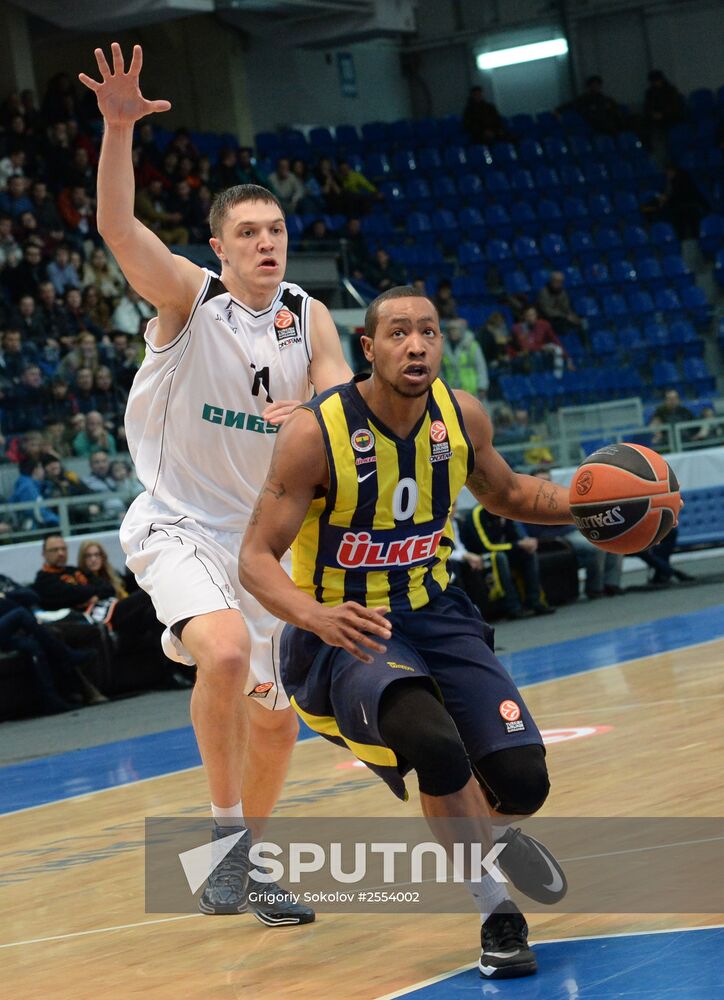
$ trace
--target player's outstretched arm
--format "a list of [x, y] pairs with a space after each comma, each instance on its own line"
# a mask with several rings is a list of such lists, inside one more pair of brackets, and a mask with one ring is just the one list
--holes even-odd
[[352, 379], [352, 372], [345, 358], [337, 329], [327, 307], [317, 300], [311, 302], [310, 323], [310, 334], [312, 353], [312, 360], [310, 364], [310, 378], [315, 389], [318, 394]]
[[100, 82], [83, 73], [79, 74], [80, 82], [95, 92], [105, 125], [98, 171], [97, 222], [99, 232], [112, 251], [131, 286], [160, 311], [161, 323], [159, 346], [175, 337], [185, 322], [201, 283], [202, 270], [186, 259], [173, 255], [163, 242], [134, 217], [135, 184], [132, 161], [133, 128], [138, 120], [149, 114], [168, 110], [171, 105], [167, 100], [149, 101], [141, 94], [139, 80], [142, 63], [142, 51], [139, 45], [134, 46], [132, 60], [126, 72], [120, 44], [113, 42], [111, 49], [113, 68], [109, 66], [102, 49], [94, 50], [101, 78]]
[[367, 663], [372, 659], [364, 650], [384, 651], [384, 647], [371, 636], [389, 638], [390, 631], [381, 609], [368, 609], [351, 601], [335, 607], [321, 605], [295, 585], [280, 565], [280, 561], [299, 531], [317, 490], [326, 486], [328, 479], [327, 463], [320, 429], [313, 414], [306, 410], [297, 410], [285, 423], [277, 439], [270, 469], [254, 510], [242, 544], [239, 559], [239, 578], [242, 586], [252, 594], [276, 617], [313, 632], [330, 645], [342, 647]]
[[475, 450], [475, 464], [466, 484], [475, 497], [491, 512], [515, 520], [527, 523], [556, 524], [572, 523], [567, 489], [557, 484], [541, 480], [535, 477], [514, 473], [492, 444], [492, 424], [483, 406], [471, 395], [460, 390], [455, 390], [455, 395], [460, 405], [466, 430]]

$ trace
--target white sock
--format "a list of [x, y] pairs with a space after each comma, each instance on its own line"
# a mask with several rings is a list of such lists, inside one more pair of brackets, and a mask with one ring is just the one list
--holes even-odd
[[478, 883], [466, 879], [465, 884], [473, 898], [481, 916], [481, 924], [483, 924], [499, 905], [510, 898], [505, 883], [500, 883], [494, 880], [491, 874], [487, 874]]
[[243, 826], [243, 813], [241, 799], [238, 803], [230, 807], [219, 807], [211, 802], [211, 809], [213, 817], [218, 825], [223, 826]]

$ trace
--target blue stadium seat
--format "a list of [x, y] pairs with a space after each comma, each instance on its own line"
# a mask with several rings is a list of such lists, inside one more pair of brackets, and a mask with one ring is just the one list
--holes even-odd
[[513, 242], [513, 252], [516, 259], [523, 261], [530, 266], [537, 260], [541, 259], [541, 253], [535, 239], [532, 236], [522, 235], [515, 238]]
[[584, 267], [584, 282], [594, 290], [600, 290], [605, 288], [612, 283], [611, 277], [609, 273], [609, 269], [605, 263], [599, 261], [590, 263]]
[[591, 216], [596, 219], [600, 219], [613, 216], [614, 212], [614, 208], [608, 195], [603, 193], [588, 195], [588, 209]]
[[611, 281], [616, 285], [621, 286], [633, 285], [637, 284], [639, 280], [639, 276], [635, 267], [629, 260], [622, 259], [620, 260], [615, 260], [611, 263], [610, 270]]
[[446, 170], [455, 175], [464, 173], [468, 168], [465, 148], [460, 145], [449, 145], [445, 147], [443, 155], [443, 162]]
[[619, 151], [629, 156], [636, 155], [641, 155], [643, 151], [642, 143], [639, 137], [633, 132], [621, 132], [616, 138], [616, 144]]
[[417, 211], [429, 212], [432, 207], [432, 194], [427, 181], [418, 177], [408, 180], [404, 187], [405, 196], [411, 208]]
[[510, 185], [507, 176], [502, 171], [494, 170], [489, 170], [483, 177], [483, 182], [489, 194], [494, 195], [507, 195], [510, 190]]
[[604, 359], [609, 359], [618, 353], [618, 344], [615, 336], [612, 331], [606, 329], [602, 329], [593, 332], [591, 336], [591, 343], [594, 355]]
[[[610, 188], [610, 184], [608, 171], [602, 163], [593, 161], [586, 164], [582, 170], [583, 175], [587, 188], [600, 190]], [[606, 138], [611, 138], [598, 136], [595, 139]]]
[[608, 135], [599, 134], [594, 136], [592, 143], [595, 151], [598, 155], [607, 158], [613, 158], [616, 154], [616, 147], [614, 139]]
[[684, 379], [691, 392], [695, 395], [712, 393], [716, 391], [716, 380], [707, 367], [702, 358], [690, 357], [692, 358], [685, 358], [682, 364], [682, 368]]
[[462, 197], [459, 193], [454, 181], [449, 175], [439, 175], [432, 178], [432, 193], [436, 203], [441, 207], [455, 209], [460, 204]]
[[585, 135], [571, 135], [568, 139], [568, 146], [573, 156], [580, 161], [590, 159], [593, 147], [590, 140]]
[[561, 205], [564, 218], [568, 224], [573, 225], [580, 224], [588, 218], [588, 207], [582, 197], [570, 195], [563, 197], [562, 206]]
[[351, 151], [358, 152], [362, 151], [363, 145], [356, 126], [349, 124], [341, 124], [335, 127], [335, 138], [338, 145], [347, 153]]
[[407, 215], [406, 225], [407, 231], [410, 235], [417, 236], [426, 236], [432, 234], [432, 226], [430, 218], [426, 213], [420, 212], [414, 212]]
[[628, 293], [627, 298], [629, 310], [631, 315], [636, 318], [648, 316], [655, 311], [654, 301], [649, 291], [637, 290]]
[[309, 137], [310, 145], [316, 155], [320, 155], [333, 156], [336, 148], [336, 144], [335, 139], [330, 130], [324, 127], [315, 127], [310, 130]]
[[418, 170], [431, 175], [435, 175], [441, 171], [442, 167], [442, 162], [439, 151], [434, 148], [423, 147], [418, 150], [416, 156]]
[[509, 180], [511, 189], [522, 194], [529, 194], [533, 192], [535, 188], [532, 174], [528, 169], [516, 168], [509, 172]]
[[587, 352], [580, 339], [576, 334], [564, 334], [559, 337], [567, 353], [577, 366]]
[[696, 285], [683, 288], [681, 292], [681, 304], [686, 312], [690, 315], [693, 321], [697, 327], [703, 327], [707, 326], [710, 320], [711, 312], [711, 308], [705, 294], [701, 288]]
[[486, 248], [486, 256], [490, 264], [499, 266], [512, 265], [513, 259], [511, 248], [507, 241], [502, 239], [495, 238], [488, 241]]
[[623, 238], [623, 243], [625, 247], [635, 249], [644, 248], [649, 246], [649, 240], [647, 232], [642, 226], [634, 224], [630, 224], [624, 227]]
[[657, 360], [653, 362], [652, 371], [652, 381], [655, 388], [660, 389], [664, 389], [677, 386], [680, 382], [680, 376], [676, 365], [670, 361]]
[[280, 145], [279, 137], [276, 133], [268, 132], [261, 132], [256, 134], [254, 142], [256, 153], [258, 158], [263, 158], [270, 157], [277, 160], [282, 151]]
[[664, 276], [672, 283], [677, 290], [681, 290], [692, 285], [695, 281], [694, 276], [688, 268], [680, 254], [673, 254], [663, 258], [661, 263]]
[[540, 143], [534, 139], [530, 138], [522, 138], [518, 147], [518, 161], [530, 167], [541, 164], [544, 159], [544, 152]]
[[463, 241], [458, 250], [458, 259], [461, 266], [465, 268], [476, 265], [480, 265], [484, 263], [485, 259], [479, 244], [473, 241]]
[[527, 233], [536, 233], [539, 227], [539, 222], [533, 207], [527, 202], [522, 201], [514, 202], [510, 207], [510, 218], [514, 228], [520, 232]]
[[582, 171], [575, 163], [564, 163], [560, 164], [559, 173], [562, 184], [570, 191], [574, 193], [585, 192], [586, 181]]
[[492, 155], [487, 145], [477, 144], [466, 147], [467, 169], [472, 172], [482, 173], [489, 168], [493, 166], [493, 160]]
[[631, 164], [624, 160], [616, 160], [611, 163], [609, 169], [612, 184], [620, 191], [624, 191], [630, 193], [634, 193], [638, 188], [638, 184], [635, 172]]
[[674, 229], [672, 225], [666, 222], [654, 222], [650, 229], [650, 242], [661, 252], [669, 253], [678, 251], [679, 247], [679, 243]]
[[451, 251], [455, 250], [460, 240], [460, 236], [457, 217], [450, 210], [444, 209], [433, 211], [431, 218], [432, 227], [437, 237], [446, 251]]
[[699, 241], [702, 251], [709, 256], [713, 256], [720, 248], [724, 247], [724, 215], [713, 214], [704, 217], [700, 224], [700, 228]]
[[714, 276], [720, 287], [724, 288], [724, 247], [716, 253], [714, 263]]
[[299, 240], [302, 236], [306, 227], [303, 218], [296, 214], [288, 214], [285, 219], [285, 224], [290, 241], [294, 241]]
[[465, 134], [462, 128], [462, 120], [460, 115], [452, 114], [438, 119], [438, 126], [441, 140], [448, 142], [452, 142], [461, 143], [464, 139]]
[[483, 306], [469, 305], [458, 308], [458, 315], [467, 321], [472, 330], [476, 330], [481, 328], [486, 321], [491, 311], [489, 307]]
[[506, 292], [510, 295], [515, 295], [519, 294], [528, 295], [532, 292], [530, 282], [526, 273], [520, 270], [508, 270], [503, 275], [503, 285]]
[[458, 190], [463, 197], [469, 200], [473, 199], [478, 200], [482, 198], [483, 194], [483, 186], [480, 177], [474, 174], [463, 174], [458, 181]]
[[364, 160], [364, 174], [371, 180], [376, 183], [381, 181], [390, 177], [391, 169], [390, 163], [387, 156], [383, 153], [369, 153]]
[[611, 255], [612, 253], [619, 252], [619, 257], [623, 256], [622, 249], [622, 243], [620, 235], [616, 228], [610, 226], [600, 228], [595, 237], [595, 244], [599, 251]]
[[594, 297], [585, 295], [574, 294], [572, 297], [572, 305], [574, 310], [581, 318], [589, 320], [597, 320], [600, 316], [600, 312], [597, 301]]
[[486, 205], [483, 211], [485, 223], [491, 233], [498, 237], [507, 239], [512, 233], [513, 229], [509, 214], [505, 206], [496, 202], [491, 202]]
[[582, 274], [578, 266], [570, 264], [566, 264], [562, 269], [565, 279], [565, 283], [569, 290], [582, 289], [584, 285], [584, 282]]
[[534, 293], [538, 293], [548, 281], [551, 271], [550, 266], [534, 266], [529, 269], [529, 278], [531, 287]]
[[549, 198], [544, 198], [537, 202], [538, 220], [548, 228], [556, 228], [556, 225], [563, 219], [563, 214], [560, 205], [556, 200]]
[[394, 227], [391, 219], [385, 213], [371, 213], [362, 217], [361, 222], [361, 230], [364, 235], [370, 237], [386, 237], [391, 236], [394, 232]]
[[524, 113], [520, 113], [512, 116], [510, 120], [510, 127], [513, 132], [522, 136], [529, 136], [536, 135], [539, 130], [536, 121], [532, 115]]
[[648, 289], [653, 291], [664, 287], [666, 283], [659, 261], [654, 257], [643, 257], [638, 260], [637, 264], [639, 280], [646, 285]]
[[546, 232], [541, 236], [540, 245], [543, 256], [553, 264], [559, 266], [570, 260], [571, 254], [564, 236], [560, 234], [552, 232]]
[[570, 234], [569, 241], [569, 246], [572, 254], [579, 257], [583, 261], [597, 259], [598, 256], [591, 233], [585, 230], [578, 230]]
[[549, 194], [559, 192], [561, 188], [561, 181], [557, 171], [552, 167], [544, 165], [540, 165], [535, 168], [534, 173], [536, 188], [542, 192]]
[[620, 218], [629, 221], [639, 220], [640, 215], [639, 204], [637, 199], [634, 194], [629, 191], [623, 191], [619, 190], [614, 193], [614, 210], [616, 215]]
[[608, 320], [612, 320], [617, 322], [626, 318], [629, 314], [629, 308], [625, 297], [619, 293], [608, 292], [602, 295], [601, 303], [604, 317]]
[[680, 314], [682, 309], [682, 303], [677, 293], [672, 289], [666, 287], [657, 290], [654, 295], [655, 308], [657, 312], [664, 314]]
[[361, 125], [361, 131], [365, 146], [369, 149], [383, 149], [387, 144], [387, 140], [388, 130], [386, 124], [382, 122], [369, 122]]
[[506, 142], [497, 142], [492, 145], [491, 152], [494, 165], [499, 168], [505, 170], [516, 163], [517, 159], [516, 147], [512, 143]]
[[548, 135], [542, 141], [542, 145], [547, 159], [558, 166], [568, 159], [570, 154], [567, 146], [563, 139], [559, 135], [554, 136]]
[[473, 207], [465, 207], [460, 210], [458, 214], [458, 219], [459, 227], [466, 238], [471, 238], [475, 241], [482, 240], [487, 229], [482, 215], [478, 209]]
[[407, 175], [417, 172], [417, 165], [414, 150], [405, 148], [395, 151], [392, 155], [392, 169], [394, 174], [404, 179]]
[[[399, 182], [387, 180], [389, 181], [382, 181], [379, 186], [380, 191], [384, 196], [384, 202], [385, 206], [395, 219], [399, 220], [403, 218], [409, 208], [405, 191]], [[363, 216], [363, 223], [365, 219], [369, 216]], [[378, 213], [371, 213], [374, 215]]]

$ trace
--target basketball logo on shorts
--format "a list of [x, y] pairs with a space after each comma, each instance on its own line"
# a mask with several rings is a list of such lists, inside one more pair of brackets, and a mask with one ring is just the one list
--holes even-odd
[[511, 700], [504, 700], [499, 707], [500, 714], [505, 721], [510, 722], [515, 722], [520, 718], [521, 712], [520, 708], [517, 703]]
[[432, 422], [430, 429], [430, 436], [433, 442], [440, 443], [447, 439], [447, 430], [445, 425], [441, 420], [436, 420]]
[[281, 309], [276, 314], [274, 320], [274, 327], [280, 330], [285, 330], [293, 326], [294, 322], [293, 314], [287, 309]]
[[585, 495], [590, 491], [593, 485], [593, 474], [589, 471], [584, 471], [578, 477], [575, 488], [578, 495]]
[[274, 682], [264, 682], [256, 685], [252, 692], [249, 693], [249, 697], [256, 698], [265, 698], [274, 686]]
[[375, 441], [374, 435], [370, 430], [363, 428], [353, 432], [350, 439], [353, 449], [359, 452], [368, 452], [374, 447]]

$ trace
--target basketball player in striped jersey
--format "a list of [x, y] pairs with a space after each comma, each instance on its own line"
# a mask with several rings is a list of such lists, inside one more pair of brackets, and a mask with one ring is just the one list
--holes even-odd
[[[474, 840], [489, 844], [493, 836], [504, 845], [497, 863], [520, 890], [544, 904], [557, 902], [566, 892], [566, 878], [548, 849], [509, 824], [540, 809], [550, 788], [541, 736], [514, 683], [493, 652], [492, 632], [464, 593], [450, 586], [446, 563], [454, 544], [449, 518], [452, 505], [465, 484], [492, 512], [526, 522], [560, 524], [572, 522], [566, 489], [512, 471], [493, 448], [490, 420], [477, 399], [439, 379], [443, 340], [435, 306], [418, 288], [400, 287], [385, 292], [368, 307], [362, 346], [373, 371], [308, 402], [290, 417], [279, 435], [267, 480], [255, 508], [240, 552], [240, 579], [271, 612], [289, 623], [282, 637], [282, 677], [295, 709], [312, 728], [352, 751], [402, 799], [405, 795], [404, 774], [416, 770], [423, 810], [443, 845], [450, 846], [445, 819], [464, 816], [474, 825]], [[537, 971], [523, 916], [491, 873], [468, 884], [482, 914], [480, 973], [487, 978], [522, 976]], [[286, 575], [278, 561], [293, 541], [293, 579]]]
[[210, 211], [211, 246], [221, 262], [218, 276], [173, 253], [134, 216], [134, 179], [131, 155], [134, 123], [149, 113], [168, 110], [169, 102], [144, 100], [139, 87], [142, 53], [137, 45], [126, 73], [120, 45], [112, 44], [112, 71], [101, 49], [95, 49], [101, 83], [81, 73], [80, 80], [96, 93], [105, 126], [98, 173], [98, 228], [133, 288], [159, 310], [146, 329], [146, 355], [129, 395], [125, 421], [129, 447], [145, 491], [134, 501], [123, 523], [120, 536], [129, 567], [152, 599], [159, 619], [167, 626], [163, 645], [168, 656], [197, 666], [197, 681], [191, 698], [191, 715], [209, 786], [216, 839], [243, 830], [236, 846], [210, 877], [199, 904], [204, 913], [239, 913], [249, 908], [266, 925], [309, 923], [315, 914], [272, 886], [257, 903], [248, 903], [248, 850], [253, 832], [245, 826], [244, 817], [268, 817], [281, 790], [299, 725], [278, 676], [280, 624], [239, 585], [237, 567], [240, 540], [268, 467], [278, 426], [299, 402], [351, 377], [328, 309], [285, 280], [287, 236], [282, 208], [273, 193], [255, 185], [236, 186], [218, 195]]

